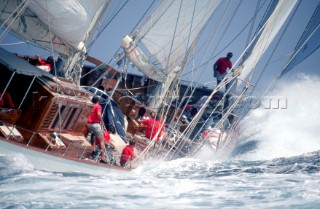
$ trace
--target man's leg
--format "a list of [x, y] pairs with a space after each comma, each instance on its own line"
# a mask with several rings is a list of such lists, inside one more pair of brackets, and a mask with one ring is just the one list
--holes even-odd
[[103, 131], [100, 124], [96, 123], [97, 124], [92, 125], [92, 130], [93, 128], [94, 134], [95, 136], [98, 140], [100, 144], [101, 154], [101, 160], [106, 162], [105, 151], [105, 147], [104, 140]]
[[227, 72], [226, 72], [223, 74], [219, 73], [218, 71], [217, 73], [217, 78], [216, 76], [217, 80], [217, 85], [219, 85], [219, 84], [224, 78], [227, 74]]
[[101, 160], [106, 162], [105, 151], [105, 145], [103, 135], [100, 135], [98, 138], [100, 143], [101, 153]]
[[219, 85], [219, 84], [222, 80], [223, 79], [220, 73], [218, 72], [217, 71], [216, 77], [217, 81], [217, 85]]

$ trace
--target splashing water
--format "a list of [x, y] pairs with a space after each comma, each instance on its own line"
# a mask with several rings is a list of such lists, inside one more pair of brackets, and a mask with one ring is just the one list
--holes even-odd
[[255, 142], [256, 147], [250, 151], [244, 154], [239, 158], [246, 160], [272, 159], [282, 157], [288, 157], [310, 152], [320, 150], [320, 141], [318, 140], [320, 133], [320, 104], [320, 95], [319, 91], [320, 85], [320, 77], [309, 77], [305, 75], [299, 75], [297, 79], [289, 83], [285, 82], [280, 85], [273, 93], [271, 97], [267, 97], [261, 104], [270, 104], [270, 98], [276, 99], [280, 104], [275, 107], [268, 108], [264, 105], [254, 110], [242, 121], [241, 125], [242, 133], [240, 138], [243, 143]]

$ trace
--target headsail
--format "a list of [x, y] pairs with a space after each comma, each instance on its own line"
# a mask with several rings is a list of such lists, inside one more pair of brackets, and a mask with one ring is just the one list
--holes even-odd
[[[242, 58], [238, 65], [239, 67], [236, 68], [234, 72], [235, 75], [237, 75], [242, 69], [244, 65], [244, 63], [251, 55], [251, 54], [255, 47], [262, 33], [261, 31], [270, 17], [273, 13], [276, 7], [279, 2], [279, 0], [272, 0], [269, 5], [268, 8], [259, 24], [258, 29], [257, 27], [256, 32], [253, 39], [243, 54]], [[230, 79], [230, 80], [226, 86], [228, 90], [228, 94], [234, 94], [238, 85], [238, 80], [236, 76], [233, 77], [235, 78]]]
[[249, 57], [257, 42], [261, 34], [260, 29], [265, 25], [269, 18], [273, 13], [279, 1], [280, 0], [272, 0], [270, 3], [270, 4], [267, 11], [266, 11], [262, 20], [260, 21], [259, 26], [257, 29], [254, 40], [252, 42], [246, 50], [243, 56], [242, 57], [242, 62], [238, 64], [241, 65], [242, 65], [245, 60]]
[[293, 55], [289, 61], [288, 65], [285, 67], [281, 74], [282, 77], [284, 75], [291, 70], [297, 65], [312, 54], [313, 52], [319, 48], [320, 44], [319, 38], [320, 36], [320, 3], [319, 3], [314, 13], [307, 26], [298, 43], [295, 48]]
[[284, 1], [279, 1], [273, 13], [270, 17], [265, 26], [257, 42], [256, 43], [255, 47], [252, 51], [250, 56], [246, 60], [243, 64], [243, 68], [241, 74], [239, 75], [239, 79], [241, 80], [245, 80], [248, 76], [252, 70], [254, 70], [255, 66], [275, 37], [287, 18], [295, 6], [297, 2], [297, 0], [282, 0]]

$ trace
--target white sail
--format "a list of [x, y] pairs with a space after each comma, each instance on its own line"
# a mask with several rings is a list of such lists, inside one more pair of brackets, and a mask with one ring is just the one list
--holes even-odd
[[289, 15], [295, 6], [297, 2], [297, 0], [283, 0], [278, 3], [273, 13], [270, 17], [265, 26], [256, 44], [254, 49], [252, 50], [251, 54], [242, 65], [242, 71], [239, 77], [241, 81], [242, 80], [245, 80], [250, 73], [255, 67], [259, 60], [263, 55], [266, 50], [269, 46], [279, 31]]
[[283, 76], [308, 57], [315, 51], [320, 47], [319, 36], [320, 38], [320, 3], [319, 3], [315, 11], [299, 41], [295, 48], [293, 55], [289, 61], [288, 65], [286, 66], [281, 75], [282, 76]]
[[[88, 1], [84, 0], [30, 0], [23, 1], [15, 0], [2, 0], [0, 6], [0, 22], [17, 35], [31, 42], [33, 42], [45, 48], [53, 50], [61, 54], [70, 55], [77, 51], [86, 52], [86, 45], [89, 44], [90, 38], [93, 34], [94, 27], [104, 11], [109, 1], [101, 0], [92, 0]], [[53, 47], [51, 44], [53, 41]]]
[[[197, 39], [201, 31], [222, 0], [191, 0], [187, 1], [181, 0], [180, 1], [174, 0], [166, 0], [161, 2], [159, 6], [142, 26], [138, 30], [137, 34], [135, 34], [136, 43], [142, 43], [146, 47], [150, 54], [158, 63], [161, 67], [153, 67], [152, 69], [154, 77], [149, 72], [149, 78], [163, 82], [170, 73], [170, 72], [175, 70], [178, 65], [183, 70], [183, 63], [191, 48]], [[134, 59], [141, 57], [145, 57], [146, 56], [130, 56], [126, 50], [128, 58], [134, 63], [140, 62]], [[151, 68], [149, 64], [146, 71]], [[144, 71], [144, 69], [139, 68], [139, 70]], [[160, 73], [155, 72], [160, 70]]]
[[164, 75], [162, 71], [158, 70], [150, 61], [148, 57], [143, 53], [141, 49], [137, 47], [137, 46], [133, 41], [132, 37], [128, 36], [125, 36], [122, 41], [121, 44], [125, 52], [128, 59], [142, 72], [148, 77], [159, 82], [163, 82], [166, 80], [166, 76]]
[[265, 25], [269, 18], [273, 13], [279, 1], [280, 0], [272, 0], [269, 5], [268, 9], [261, 20], [256, 30], [256, 34], [257, 33], [253, 41], [252, 41], [242, 57], [242, 61], [238, 64], [241, 66], [245, 60], [249, 57], [257, 42], [261, 34], [259, 32], [264, 25]]

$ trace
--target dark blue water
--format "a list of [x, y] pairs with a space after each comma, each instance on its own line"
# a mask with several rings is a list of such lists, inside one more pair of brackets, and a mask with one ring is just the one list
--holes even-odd
[[163, 163], [159, 162], [140, 167], [132, 172], [117, 173], [111, 172], [103, 176], [97, 176], [74, 173], [53, 173], [34, 170], [30, 165], [26, 165], [23, 156], [0, 156], [0, 208], [319, 208], [320, 202], [320, 150], [299, 156], [266, 160], [252, 161], [232, 160], [224, 162], [214, 162], [192, 159], [184, 159]]

